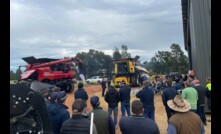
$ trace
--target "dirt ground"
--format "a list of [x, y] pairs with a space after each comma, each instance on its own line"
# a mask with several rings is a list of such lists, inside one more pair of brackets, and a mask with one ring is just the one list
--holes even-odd
[[[161, 95], [162, 94], [157, 94], [154, 99], [155, 105], [155, 119], [158, 126], [161, 134], [166, 134], [167, 126], [167, 119], [165, 110], [162, 102]], [[102, 94], [102, 90], [100, 85], [88, 85], [90, 86], [85, 86], [84, 88], [86, 91], [89, 97], [89, 98], [87, 102], [88, 109], [87, 107], [87, 112], [89, 112], [93, 109], [92, 108], [90, 104], [90, 100], [89, 102], [91, 96], [95, 95], [99, 96], [100, 100], [100, 105], [106, 112], [108, 107], [108, 106], [101, 94]], [[73, 93], [69, 93], [69, 95], [67, 99], [65, 104], [67, 105], [69, 109], [68, 109], [71, 115], [71, 107], [74, 101], [74, 97]], [[136, 92], [140, 90], [140, 88], [133, 88], [131, 92], [131, 102], [136, 99], [137, 99], [135, 96]], [[205, 128], [205, 134], [211, 134], [211, 123], [209, 122], [207, 126]], [[119, 122], [121, 115], [120, 107], [120, 103], [119, 102], [118, 111], [118, 122]], [[117, 124], [116, 133], [117, 134], [121, 134], [121, 132], [119, 127]], [[211, 119], [211, 115], [207, 115], [207, 121], [209, 118], [209, 120]]]

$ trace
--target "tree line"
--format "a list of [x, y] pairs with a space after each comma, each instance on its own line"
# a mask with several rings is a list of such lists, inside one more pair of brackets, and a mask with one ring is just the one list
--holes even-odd
[[[79, 73], [76, 69], [77, 76], [80, 76], [77, 74], [82, 73], [87, 78], [97, 75], [105, 76], [106, 77], [111, 78], [113, 71], [113, 61], [114, 59], [125, 58], [131, 58], [131, 54], [129, 52], [128, 54], [128, 49], [127, 45], [121, 45], [121, 49], [120, 49], [116, 46], [113, 50], [112, 56], [104, 54], [104, 52], [92, 49], [91, 49], [87, 52], [81, 52], [76, 54], [76, 58], [82, 59], [83, 63], [82, 68]], [[188, 59], [187, 57], [181, 49], [181, 47], [177, 44], [173, 43], [170, 47], [172, 51], [159, 51], [152, 57], [150, 61], [145, 61], [142, 63], [138, 60], [138, 64], [144, 67], [148, 70], [153, 74], [169, 74], [170, 72], [174, 72], [185, 73], [189, 66]], [[15, 73], [12, 71], [10, 71], [10, 80], [20, 79], [21, 70], [17, 69]]]

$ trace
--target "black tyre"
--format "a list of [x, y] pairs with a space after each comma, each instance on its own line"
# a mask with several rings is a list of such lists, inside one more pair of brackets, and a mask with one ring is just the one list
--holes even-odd
[[73, 92], [74, 88], [73, 90], [72, 84], [68, 84], [64, 86], [64, 90], [66, 93], [70, 93]]

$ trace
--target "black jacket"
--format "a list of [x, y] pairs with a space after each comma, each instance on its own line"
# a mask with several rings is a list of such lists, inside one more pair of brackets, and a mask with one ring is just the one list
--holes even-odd
[[107, 91], [107, 92], [105, 96], [105, 100], [108, 104], [108, 107], [113, 108], [119, 107], [118, 106], [118, 102], [120, 101], [120, 97], [118, 91], [112, 87]]
[[102, 81], [101, 84], [102, 88], [105, 89], [106, 87], [106, 81]]
[[126, 86], [122, 86], [119, 91], [120, 97], [120, 101], [123, 103], [130, 103], [130, 96], [131, 88], [125, 85]]
[[144, 109], [147, 109], [149, 111], [153, 111], [154, 109], [154, 95], [153, 90], [149, 89], [148, 87], [144, 87], [143, 89], [139, 91], [136, 95], [137, 98], [140, 98], [141, 103], [142, 102]]
[[63, 124], [61, 130], [61, 134], [65, 134], [69, 133], [74, 134], [89, 134], [90, 132], [90, 121], [82, 116], [83, 115], [75, 115], [75, 116], [73, 115], [71, 119], [66, 120]]
[[172, 87], [168, 87], [164, 89], [162, 93], [162, 98], [164, 106], [167, 106], [167, 101], [173, 99], [174, 99], [174, 97], [178, 94], [176, 89]]
[[85, 101], [89, 98], [88, 97], [87, 93], [83, 88], [79, 88], [75, 93], [75, 100], [79, 98], [80, 98]]
[[197, 104], [198, 106], [204, 104], [205, 104], [206, 90], [207, 89], [203, 87], [199, 85], [200, 86], [195, 86], [193, 87], [197, 90], [198, 94], [198, 99]]

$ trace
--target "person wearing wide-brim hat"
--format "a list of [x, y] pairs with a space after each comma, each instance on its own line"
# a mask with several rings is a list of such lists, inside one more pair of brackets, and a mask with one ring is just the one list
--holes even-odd
[[172, 109], [173, 113], [173, 116], [169, 119], [168, 130], [167, 128], [168, 134], [191, 134], [189, 133], [198, 134], [204, 134], [205, 132], [204, 126], [199, 116], [193, 112], [190, 112], [191, 106], [189, 102], [181, 97], [180, 95], [176, 95], [174, 99], [167, 101], [168, 106]]

